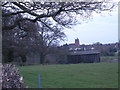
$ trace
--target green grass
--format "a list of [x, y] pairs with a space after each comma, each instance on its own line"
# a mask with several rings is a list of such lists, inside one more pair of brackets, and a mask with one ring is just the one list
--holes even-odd
[[118, 59], [118, 56], [101, 56], [101, 61], [104, 62], [110, 62], [112, 60]]
[[118, 87], [118, 64], [116, 63], [96, 63], [94, 64], [79, 64], [55, 65], [40, 66], [38, 65], [32, 66], [28, 66], [18, 67], [20, 71], [20, 73], [24, 78], [25, 84], [30, 88], [37, 88], [38, 86], [37, 79], [37, 75], [40, 74], [41, 78], [41, 84], [42, 88], [114, 88]]

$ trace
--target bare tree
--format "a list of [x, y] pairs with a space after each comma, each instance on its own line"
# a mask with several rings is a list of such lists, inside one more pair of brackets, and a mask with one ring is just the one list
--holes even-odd
[[[15, 56], [13, 55], [14, 53], [18, 55], [17, 56], [21, 57], [22, 62], [23, 61], [27, 61], [26, 60], [25, 56], [30, 52], [38, 52], [40, 56], [40, 63], [43, 64], [45, 60], [45, 56], [50, 53], [53, 53], [54, 49], [53, 50], [53, 46], [55, 46], [56, 42], [59, 42], [60, 40], [64, 40], [65, 36], [64, 31], [63, 33], [60, 26], [56, 26], [50, 25], [50, 23], [47, 19], [43, 19], [40, 21], [44, 23], [34, 23], [29, 21], [25, 21], [21, 23], [22, 27], [21, 29], [24, 29], [22, 30], [18, 29], [18, 28], [7, 31], [8, 30], [3, 30], [3, 55], [7, 56], [8, 58], [7, 62], [8, 60], [13, 61]], [[51, 49], [52, 47], [52, 51]], [[10, 52], [10, 56], [9, 54]], [[6, 54], [8, 55], [5, 55]]]
[[41, 23], [38, 24], [37, 22], [36, 25], [37, 29], [36, 30], [34, 29], [32, 33], [33, 34], [34, 32], [34, 35], [32, 35], [32, 41], [31, 39], [30, 44], [31, 42], [30, 47], [32, 47], [32, 50], [38, 52], [40, 56], [40, 63], [43, 64], [45, 63], [45, 56], [48, 54], [53, 53], [55, 49], [54, 48], [56, 44], [56, 42], [58, 43], [59, 41], [64, 40], [65, 36], [66, 37], [64, 33], [61, 29], [62, 29], [61, 27], [57, 26], [50, 25], [50, 24], [49, 20], [45, 19], [43, 19], [42, 18]]
[[[41, 20], [39, 19], [46, 18], [48, 19], [51, 18], [51, 24], [56, 23], [63, 26], [69, 26], [73, 24], [75, 24], [77, 18], [75, 17], [78, 15], [82, 16], [82, 17], [86, 18], [90, 17], [93, 11], [99, 13], [103, 11], [112, 10], [112, 8], [116, 5], [112, 2], [108, 2], [111, 0], [104, 0], [98, 1], [90, 0], [86, 2], [82, 1], [78, 2], [2, 2], [2, 10], [8, 9], [6, 10], [12, 11], [10, 12], [4, 13], [3, 12], [2, 17], [9, 17], [14, 15], [18, 15], [20, 14], [24, 17], [14, 20], [14, 23], [1, 27], [4, 29], [2, 30], [9, 30], [14, 28], [19, 25], [20, 22], [28, 20], [32, 22], [41, 22]], [[81, 19], [80, 17], [79, 19]]]

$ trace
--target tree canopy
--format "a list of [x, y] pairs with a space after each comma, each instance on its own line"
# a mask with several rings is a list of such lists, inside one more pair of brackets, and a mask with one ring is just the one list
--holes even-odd
[[[43, 23], [41, 19], [46, 18], [50, 20], [49, 23], [53, 25], [54, 24], [58, 24], [64, 26], [69, 26], [73, 24], [77, 21], [78, 18], [76, 18], [78, 14], [79, 15], [83, 17], [81, 18], [87, 18], [91, 16], [92, 12], [96, 12], [99, 13], [103, 11], [109, 11], [113, 9], [116, 4], [112, 2], [108, 2], [112, 0], [103, 0], [99, 1], [93, 0], [88, 0], [90, 1], [70, 2], [2, 2], [2, 10], [8, 10], [8, 12], [2, 13], [2, 17], [11, 17], [15, 15], [19, 15], [23, 16], [17, 19], [13, 20], [14, 22], [8, 25], [3, 26], [2, 28], [7, 30], [12, 29], [18, 26], [22, 27], [18, 24], [24, 21], [39, 22], [40, 22], [44, 24], [50, 28], [46, 23]], [[80, 17], [79, 19], [81, 19]]]

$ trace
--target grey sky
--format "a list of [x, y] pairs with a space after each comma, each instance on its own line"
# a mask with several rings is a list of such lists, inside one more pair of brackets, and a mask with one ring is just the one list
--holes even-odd
[[112, 11], [111, 15], [105, 13], [104, 15], [103, 13], [103, 16], [95, 14], [93, 15], [93, 19], [91, 19], [87, 22], [85, 22], [83, 21], [82, 23], [72, 27], [71, 29], [67, 29], [66, 28], [65, 33], [67, 36], [67, 40], [61, 43], [63, 44], [68, 43], [68, 44], [70, 43], [74, 43], [74, 40], [77, 38], [79, 38], [81, 44], [90, 44], [98, 42], [100, 42], [104, 44], [109, 43], [114, 43], [118, 41], [118, 10], [117, 10], [113, 12]]

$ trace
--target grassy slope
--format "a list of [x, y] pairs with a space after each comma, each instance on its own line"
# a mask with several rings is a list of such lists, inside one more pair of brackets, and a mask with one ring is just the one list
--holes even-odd
[[117, 84], [118, 78], [118, 69], [117, 63], [98, 63], [94, 64], [75, 64], [61, 65], [57, 65], [39, 66], [28, 66], [18, 67], [20, 70], [21, 75], [25, 76], [24, 77], [25, 82], [27, 86], [33, 88], [38, 87], [37, 80], [37, 75], [40, 74], [41, 78], [41, 86], [44, 88], [106, 88], [108, 87], [113, 88], [118, 86], [118, 82]]

